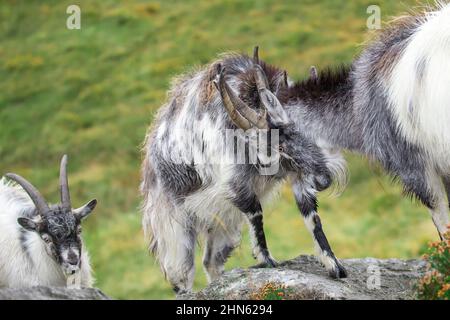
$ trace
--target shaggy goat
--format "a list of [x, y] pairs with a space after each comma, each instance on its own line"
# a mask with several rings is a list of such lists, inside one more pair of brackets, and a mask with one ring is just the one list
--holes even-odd
[[[97, 204], [97, 200], [92, 200], [84, 206], [78, 209], [72, 209], [71, 205], [66, 167], [67, 163], [67, 155], [61, 160], [60, 179], [61, 205], [48, 205], [38, 190], [23, 178], [15, 174], [8, 174], [0, 180], [0, 287], [22, 287], [42, 285], [49, 286], [92, 287], [91, 271], [88, 254], [83, 245], [81, 237], [81, 220], [91, 213]], [[12, 183], [5, 178], [13, 180], [19, 185]]]
[[[276, 266], [275, 262], [268, 250], [264, 233], [261, 202], [267, 199], [274, 189], [289, 176], [309, 187], [305, 192], [325, 189], [330, 185], [333, 177], [341, 173], [343, 159], [320, 149], [299, 131], [288, 117], [275, 94], [288, 87], [287, 73], [259, 61], [256, 48], [254, 59], [244, 55], [229, 55], [213, 63], [204, 69], [184, 77], [174, 84], [167, 103], [161, 110], [147, 136], [144, 149], [143, 178], [141, 189], [144, 197], [143, 212], [143, 225], [149, 248], [158, 258], [163, 272], [177, 293], [191, 290], [194, 276], [194, 249], [197, 236], [204, 236], [206, 244], [203, 259], [203, 264], [209, 280], [216, 279], [223, 271], [225, 261], [240, 241], [242, 222], [247, 220], [253, 242], [253, 252], [258, 261], [268, 266]], [[345, 277], [345, 270], [334, 256], [322, 230], [319, 217], [308, 215], [305, 219], [316, 242], [320, 249], [319, 256], [333, 277]], [[233, 143], [235, 137], [244, 152], [240, 155], [244, 161], [237, 161], [239, 151]], [[274, 171], [265, 171], [268, 163], [278, 165]], [[268, 153], [260, 152], [266, 143], [270, 149]], [[273, 138], [277, 132], [279, 137], [278, 144]], [[261, 132], [267, 133], [267, 138], [260, 136]]]
[[[376, 37], [352, 64], [334, 71], [326, 70], [318, 75], [316, 79], [299, 82], [281, 91], [278, 95], [290, 118], [295, 120], [299, 130], [322, 148], [345, 149], [360, 153], [380, 162], [386, 171], [403, 183], [405, 193], [416, 197], [431, 211], [432, 219], [442, 239], [447, 229], [450, 188], [450, 4], [442, 4], [421, 14], [406, 16], [396, 20]], [[301, 210], [305, 214], [315, 211], [315, 190], [305, 191], [310, 187], [300, 182], [294, 184], [294, 191]], [[304, 197], [305, 192], [309, 194], [308, 199]]]

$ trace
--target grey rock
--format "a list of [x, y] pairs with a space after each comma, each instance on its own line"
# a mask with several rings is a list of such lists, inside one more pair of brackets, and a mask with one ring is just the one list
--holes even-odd
[[93, 288], [77, 289], [70, 289], [62, 287], [47, 287], [37, 286], [39, 287], [19, 288], [0, 288], [0, 300], [109, 300], [111, 299], [98, 289]]
[[363, 300], [406, 300], [415, 298], [415, 286], [417, 282], [426, 272], [426, 262], [419, 260], [409, 260], [391, 259], [383, 260], [370, 258], [341, 260], [348, 273], [348, 278], [338, 280], [330, 278], [325, 270], [314, 256], [301, 256], [295, 259], [281, 263], [277, 268], [269, 269], [265, 268], [235, 269], [225, 273], [221, 278], [215, 281], [199, 292], [180, 296], [177, 299], [184, 299], [207, 300], [211, 299], [218, 300], [230, 299], [235, 300], [258, 298], [258, 294], [265, 285], [269, 283], [282, 287], [287, 299], [326, 300], [346, 300], [350, 299]]

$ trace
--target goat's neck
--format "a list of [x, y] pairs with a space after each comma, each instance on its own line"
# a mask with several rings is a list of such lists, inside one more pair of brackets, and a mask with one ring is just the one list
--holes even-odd
[[290, 113], [294, 120], [298, 125], [299, 129], [310, 135], [315, 141], [319, 140], [333, 147], [358, 151], [362, 150], [361, 130], [362, 126], [354, 115], [353, 94], [353, 82], [350, 68], [346, 68], [338, 71], [326, 72], [319, 76], [318, 80], [311, 79], [307, 81], [300, 82], [289, 88], [288, 93], [282, 98]]

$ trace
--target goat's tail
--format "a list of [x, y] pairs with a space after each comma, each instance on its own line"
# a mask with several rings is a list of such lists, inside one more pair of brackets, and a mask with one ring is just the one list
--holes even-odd
[[450, 19], [450, 4], [440, 2], [436, 9], [423, 14], [417, 27], [393, 67], [390, 79], [387, 85], [390, 104], [393, 112], [396, 117], [399, 129], [409, 141], [421, 145], [427, 149], [450, 150]]

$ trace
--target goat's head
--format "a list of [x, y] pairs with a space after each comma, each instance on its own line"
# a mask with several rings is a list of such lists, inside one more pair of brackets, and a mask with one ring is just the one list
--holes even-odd
[[18, 183], [28, 194], [36, 207], [38, 214], [34, 219], [24, 217], [18, 218], [18, 223], [25, 229], [29, 231], [36, 232], [44, 242], [47, 253], [61, 266], [62, 270], [66, 276], [74, 274], [80, 270], [82, 249], [81, 230], [81, 221], [93, 211], [97, 204], [97, 200], [92, 200], [85, 205], [77, 209], [73, 209], [71, 205], [67, 173], [67, 157], [65, 154], [61, 160], [60, 171], [60, 187], [61, 203], [56, 205], [49, 205], [37, 189], [29, 182], [22, 177], [18, 175], [10, 173], [5, 176]]
[[[243, 130], [254, 129], [278, 129], [279, 140], [277, 146], [271, 144], [270, 147], [274, 150], [278, 149], [280, 157], [278, 158], [284, 163], [283, 167], [298, 172], [314, 175], [317, 188], [322, 190], [328, 187], [331, 182], [331, 174], [328, 169], [323, 155], [319, 147], [303, 132], [295, 121], [295, 119], [291, 119], [286, 109], [277, 97], [270, 89], [268, 80], [258, 56], [258, 47], [254, 49], [253, 66], [250, 73], [253, 77], [251, 85], [257, 89], [260, 105], [252, 108], [243, 101], [239, 97], [230, 87], [225, 78], [225, 70], [221, 66], [218, 72], [218, 78], [215, 84], [221, 96], [223, 104], [228, 114], [236, 126]], [[278, 77], [278, 91], [284, 94], [289, 90], [289, 86], [286, 73], [284, 71], [281, 85]], [[310, 68], [310, 82], [319, 82], [317, 70], [314, 66]], [[259, 139], [259, 142], [264, 141], [268, 144], [268, 140]], [[256, 112], [257, 108], [263, 110], [262, 112]], [[245, 86], [249, 87], [248, 82]]]
[[[263, 69], [260, 64], [258, 52], [258, 47], [254, 47], [253, 66], [252, 70], [259, 98], [263, 108], [263, 112], [259, 113], [251, 108], [236, 95], [225, 80], [226, 70], [219, 64], [218, 69], [219, 76], [215, 84], [220, 94], [227, 112], [235, 125], [244, 130], [247, 130], [252, 128], [261, 129], [281, 128], [289, 126], [292, 123], [282, 105], [276, 96], [270, 91], [267, 77]], [[284, 72], [284, 83], [287, 88], [287, 76]]]

